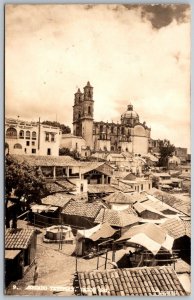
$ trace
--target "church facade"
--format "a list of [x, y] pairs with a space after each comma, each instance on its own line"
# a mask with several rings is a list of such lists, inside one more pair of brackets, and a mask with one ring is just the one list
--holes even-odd
[[102, 150], [102, 151], [119, 152], [129, 152], [133, 154], [146, 154], [148, 153], [151, 130], [146, 124], [145, 122], [141, 123], [139, 116], [133, 109], [133, 105], [129, 104], [126, 111], [121, 115], [120, 123], [108, 122], [102, 122], [94, 121], [94, 111], [93, 88], [89, 81], [83, 89], [83, 93], [79, 90], [75, 93], [73, 111], [73, 135], [81, 137], [86, 141], [86, 145], [93, 151], [97, 151]]

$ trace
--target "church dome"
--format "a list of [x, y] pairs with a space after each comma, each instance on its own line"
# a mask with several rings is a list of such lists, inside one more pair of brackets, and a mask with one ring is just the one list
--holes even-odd
[[139, 115], [133, 110], [133, 105], [129, 104], [127, 108], [127, 111], [121, 115], [121, 119], [139, 119]]

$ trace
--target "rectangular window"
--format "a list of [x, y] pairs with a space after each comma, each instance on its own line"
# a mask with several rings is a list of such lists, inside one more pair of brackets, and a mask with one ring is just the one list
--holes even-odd
[[143, 184], [141, 184], [141, 189], [143, 192]]
[[36, 149], [32, 149], [32, 154], [36, 154]]
[[45, 141], [49, 141], [49, 133], [46, 133], [45, 140]]
[[51, 149], [49, 147], [47, 150], [47, 155], [51, 155]]
[[36, 145], [35, 144], [34, 140], [33, 142], [32, 140], [32, 146]]
[[55, 135], [53, 134], [51, 134], [51, 142], [54, 142], [55, 140]]
[[26, 146], [29, 146], [30, 145], [30, 141], [26, 141]]

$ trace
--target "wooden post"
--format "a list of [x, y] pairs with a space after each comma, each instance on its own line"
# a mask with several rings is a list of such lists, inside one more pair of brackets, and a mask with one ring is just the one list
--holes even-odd
[[112, 248], [112, 262], [115, 262], [115, 245], [113, 241]]
[[56, 179], [56, 166], [53, 166], [53, 179]]
[[[97, 257], [97, 269], [98, 271], [99, 263], [99, 254]], [[99, 251], [99, 246], [97, 246], [97, 254]]]
[[77, 253], [76, 255], [76, 264], [75, 268], [76, 270], [76, 274], [78, 271], [78, 267], [77, 269], [78, 265], [77, 262], [78, 264], [77, 259]]
[[107, 262], [108, 254], [108, 250], [106, 250], [105, 265], [105, 270], [107, 267]]

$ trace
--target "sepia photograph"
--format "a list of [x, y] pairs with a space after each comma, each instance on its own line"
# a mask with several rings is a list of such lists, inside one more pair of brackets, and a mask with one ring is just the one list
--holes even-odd
[[4, 30], [5, 47], [4, 52], [5, 103], [4, 134], [5, 184], [4, 207], [4, 295], [22, 296], [189, 296], [191, 292], [191, 94], [191, 6], [187, 4], [54, 4], [6, 4], [4, 8], [5, 25]]

